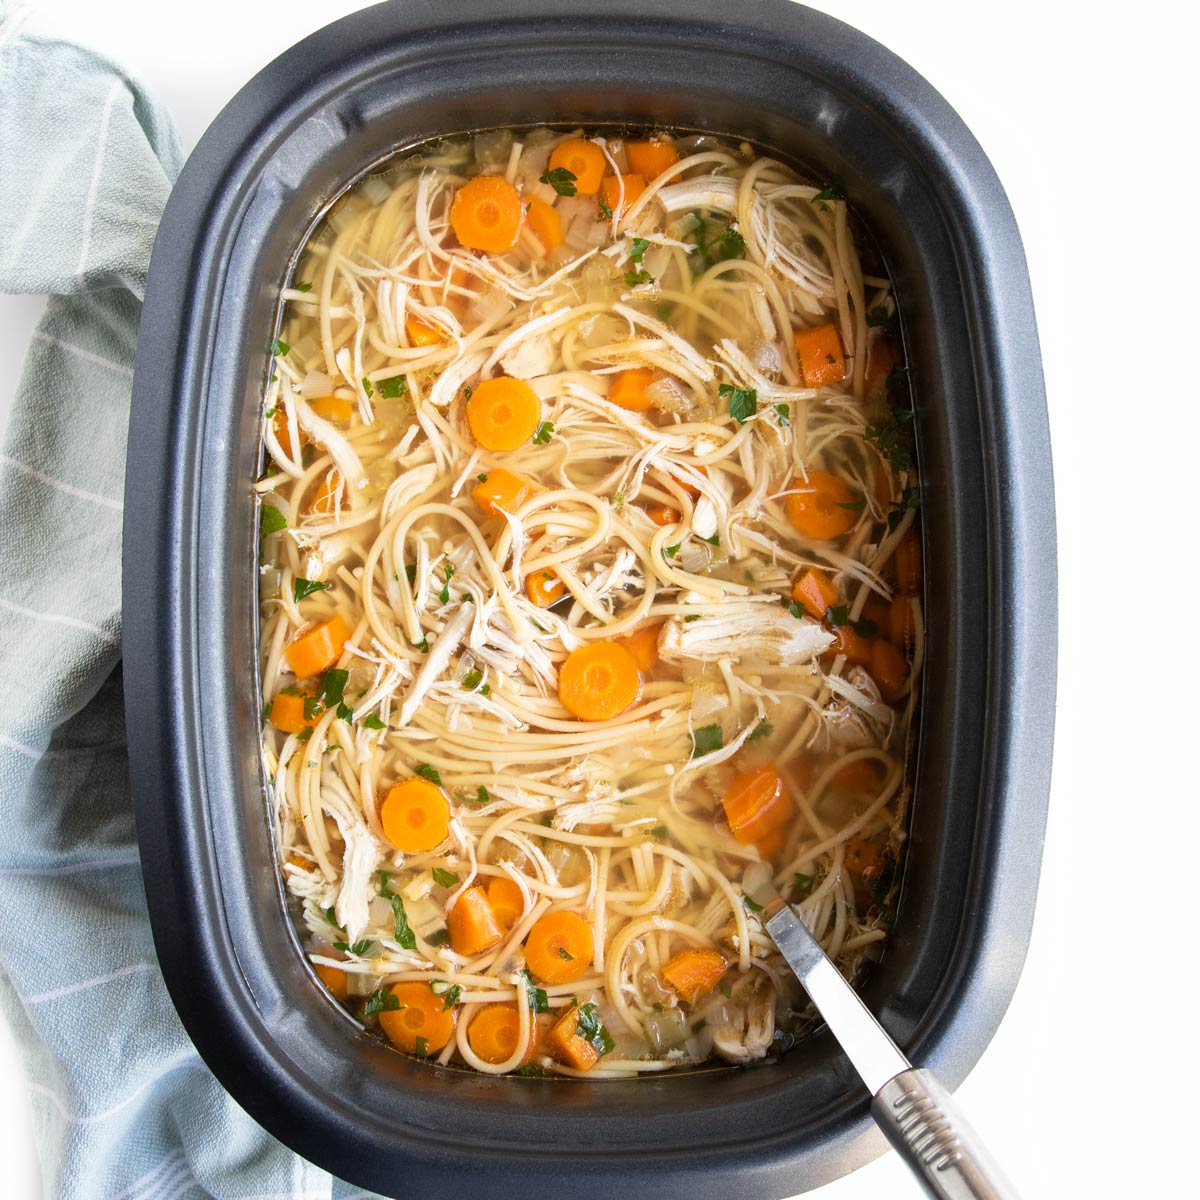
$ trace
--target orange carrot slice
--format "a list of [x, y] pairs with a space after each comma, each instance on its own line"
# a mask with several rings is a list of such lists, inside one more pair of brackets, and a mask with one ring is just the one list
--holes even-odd
[[558, 688], [560, 701], [577, 718], [588, 721], [606, 721], [618, 716], [634, 703], [640, 692], [641, 683], [636, 661], [628, 649], [615, 642], [595, 641], [573, 650], [560, 668]]
[[800, 478], [794, 479], [792, 486], [794, 490], [785, 499], [786, 511], [791, 522], [804, 537], [814, 540], [829, 540], [843, 535], [853, 527], [859, 514], [855, 511], [856, 498], [848, 484], [839, 477], [824, 471], [814, 470], [809, 472], [808, 482]]
[[540, 981], [553, 985], [569, 983], [584, 976], [591, 964], [594, 952], [592, 929], [580, 916], [570, 911], [554, 911], [544, 915], [534, 924], [526, 939], [525, 946], [526, 962], [530, 970]]
[[483, 887], [473, 886], [460, 896], [448, 914], [447, 921], [451, 945], [455, 952], [467, 956], [479, 954], [497, 944], [504, 935]]
[[469, 180], [455, 194], [450, 210], [450, 222], [456, 236], [463, 246], [491, 253], [501, 253], [512, 249], [518, 239], [523, 213], [522, 201], [515, 188], [505, 180], [496, 176], [479, 176]]
[[354, 406], [350, 400], [331, 395], [314, 398], [310, 403], [310, 407], [315, 414], [323, 419], [333, 422], [347, 422], [351, 420], [354, 410]]
[[335, 512], [337, 507], [337, 497], [342, 485], [340, 473], [335, 468], [331, 468], [326, 474], [321, 484], [314, 495], [308, 507], [309, 513], [329, 514]]
[[616, 374], [608, 394], [608, 399], [613, 403], [629, 411], [642, 412], [648, 411], [652, 406], [650, 398], [646, 394], [646, 389], [653, 379], [654, 371], [646, 368], [640, 368], [622, 371]]
[[731, 783], [722, 801], [725, 814], [735, 838], [744, 845], [757, 842], [788, 823], [793, 815], [792, 803], [774, 766], [768, 764], [740, 774]]
[[816, 619], [822, 619], [830, 605], [836, 604], [838, 597], [838, 591], [826, 574], [815, 568], [806, 568], [794, 585], [792, 594], [795, 601], [801, 604], [809, 615]]
[[652, 670], [659, 661], [658, 645], [662, 626], [661, 622], [643, 627], [619, 642], [632, 655], [639, 670], [644, 673]]
[[836, 640], [827, 652], [830, 657], [840, 654], [844, 655], [851, 665], [865, 665], [870, 662], [871, 652], [870, 641], [860, 635], [849, 625], [834, 627], [832, 631]]
[[727, 965], [722, 955], [713, 949], [698, 947], [688, 947], [675, 954], [662, 968], [662, 980], [689, 1005], [694, 1005], [697, 999], [711, 990], [720, 980], [725, 973]]
[[920, 591], [922, 579], [922, 562], [920, 542], [915, 531], [910, 528], [897, 545], [893, 555], [892, 568], [899, 593], [913, 595]]
[[302, 635], [287, 646], [284, 652], [286, 660], [294, 673], [300, 678], [308, 678], [324, 671], [333, 666], [340, 657], [351, 631], [339, 614]]
[[798, 330], [794, 334], [794, 342], [805, 385], [810, 388], [835, 383], [843, 379], [846, 374], [846, 362], [837, 330], [832, 322], [815, 328]]
[[472, 495], [477, 504], [486, 512], [494, 516], [513, 513], [537, 490], [528, 481], [502, 468], [491, 468], [472, 490]]
[[320, 980], [335, 999], [344, 1003], [348, 998], [348, 976], [345, 971], [325, 964], [314, 964], [314, 970]]
[[482, 382], [475, 387], [467, 403], [467, 417], [473, 436], [482, 447], [495, 451], [513, 451], [529, 442], [538, 428], [541, 418], [541, 401], [529, 384], [507, 376], [498, 376]]
[[418, 853], [433, 849], [448, 837], [451, 812], [448, 800], [441, 788], [424, 778], [414, 777], [399, 782], [390, 789], [380, 809], [380, 820], [385, 836], [396, 848], [407, 853]]
[[625, 146], [626, 160], [630, 171], [639, 174], [646, 180], [651, 181], [678, 161], [678, 153], [671, 143], [655, 140], [643, 140], [641, 141], [626, 141]]
[[610, 175], [604, 178], [601, 187], [601, 198], [610, 210], [617, 216], [632, 206], [646, 188], [646, 180], [641, 174]]
[[907, 652], [912, 648], [915, 637], [915, 617], [913, 607], [914, 596], [900, 594], [893, 599], [887, 609], [886, 624], [889, 639], [900, 649]]
[[500, 927], [507, 932], [524, 914], [524, 899], [520, 887], [511, 879], [505, 876], [494, 876], [489, 880], [486, 891], [487, 897], [495, 918]]
[[566, 590], [565, 584], [550, 570], [538, 570], [526, 577], [525, 587], [528, 598], [539, 607], [549, 607], [564, 595]]
[[446, 1009], [443, 997], [435, 994], [426, 982], [413, 981], [394, 984], [390, 993], [400, 1004], [399, 1008], [379, 1012], [379, 1023], [386, 1037], [398, 1048], [411, 1054], [421, 1049], [426, 1056], [444, 1049], [454, 1030], [455, 1013], [453, 1007]]
[[313, 695], [287, 691], [281, 691], [272, 699], [269, 717], [270, 723], [277, 729], [284, 733], [295, 734], [314, 727], [322, 709], [318, 708], [317, 714], [310, 718], [305, 716], [305, 703], [313, 699]]
[[581, 1071], [590, 1070], [600, 1059], [600, 1053], [591, 1042], [578, 1035], [577, 1030], [580, 1017], [578, 1006], [571, 1006], [555, 1024], [549, 1036], [549, 1043], [554, 1056], [567, 1065]]
[[576, 192], [582, 195], [595, 195], [599, 190], [607, 164], [603, 151], [594, 143], [584, 139], [570, 139], [557, 145], [551, 153], [549, 160], [549, 170], [565, 169], [574, 175]]
[[536, 196], [529, 199], [526, 214], [526, 223], [541, 243], [547, 255], [563, 242], [563, 235], [561, 218], [555, 207]]
[[898, 698], [903, 688], [907, 673], [907, 666], [899, 649], [891, 642], [883, 638], [872, 638], [870, 644], [869, 670], [885, 700], [892, 701]]
[[649, 505], [646, 510], [647, 514], [655, 525], [662, 527], [677, 524], [681, 518], [681, 512], [673, 507], [662, 505]]
[[[467, 1033], [467, 1040], [473, 1052], [485, 1062], [495, 1065], [506, 1061], [515, 1053], [519, 1039], [519, 1015], [515, 1004], [489, 1003], [472, 1018]], [[531, 1035], [528, 1051], [524, 1059], [531, 1058], [535, 1050], [535, 1040]]]
[[405, 322], [405, 329], [410, 344], [414, 347], [422, 347], [434, 344], [444, 340], [442, 332], [434, 326], [425, 322], [414, 316], [407, 316]]

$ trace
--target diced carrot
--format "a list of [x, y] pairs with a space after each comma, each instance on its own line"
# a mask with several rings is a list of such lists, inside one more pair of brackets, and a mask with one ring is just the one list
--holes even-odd
[[635, 702], [641, 690], [641, 682], [636, 661], [627, 648], [615, 642], [592, 641], [571, 651], [559, 670], [558, 689], [560, 701], [577, 719], [589, 721], [605, 721], [617, 717]]
[[831, 780], [831, 786], [842, 790], [854, 792], [875, 792], [878, 788], [880, 778], [878, 769], [874, 761], [869, 759], [860, 759], [848, 764], [835, 773]]
[[724, 811], [734, 837], [743, 844], [755, 843], [787, 824], [792, 817], [793, 807], [779, 774], [773, 765], [768, 764], [740, 774], [732, 781], [722, 800]]
[[286, 647], [284, 653], [290, 668], [300, 678], [309, 678], [332, 667], [340, 657], [351, 632], [340, 615], [335, 615], [328, 621], [306, 632]]
[[621, 640], [620, 644], [630, 652], [639, 670], [644, 673], [652, 670], [659, 660], [658, 643], [663, 623], [655, 623], [641, 628]]
[[838, 332], [832, 322], [814, 328], [797, 330], [794, 336], [794, 342], [805, 385], [810, 388], [839, 382], [846, 376], [846, 362]]
[[500, 927], [507, 932], [524, 915], [524, 898], [518, 884], [506, 876], [494, 876], [488, 881], [486, 893], [495, 918]]
[[493, 516], [499, 516], [506, 512], [512, 515], [536, 490], [531, 483], [503, 468], [491, 468], [472, 490], [472, 496], [483, 510]]
[[661, 969], [662, 979], [687, 1004], [694, 1005], [699, 998], [710, 991], [720, 980], [725, 973], [727, 965], [722, 955], [714, 949], [699, 947], [687, 947], [674, 955]]
[[816, 619], [822, 619], [830, 606], [836, 604], [839, 597], [838, 591], [826, 574], [818, 569], [809, 567], [805, 569], [795, 583], [792, 593], [793, 599], [803, 606], [808, 615]]
[[915, 530], [910, 528], [897, 545], [893, 554], [892, 565], [898, 593], [913, 595], [921, 590], [922, 574], [921, 546]]
[[532, 197], [527, 201], [526, 223], [541, 243], [547, 255], [563, 242], [563, 234], [561, 218], [556, 208], [538, 197]]
[[525, 941], [525, 957], [529, 969], [540, 981], [553, 985], [569, 983], [581, 978], [587, 971], [593, 959], [594, 945], [592, 929], [581, 917], [571, 911], [552, 911], [542, 916], [532, 927]]
[[771, 861], [776, 859], [783, 850], [787, 839], [787, 831], [786, 827], [780, 827], [755, 843], [756, 848], [762, 860]]
[[389, 1009], [379, 1012], [379, 1023], [385, 1035], [399, 1049], [412, 1053], [422, 1050], [425, 1055], [433, 1054], [444, 1048], [454, 1031], [455, 1008], [446, 1009], [443, 997], [434, 993], [426, 982], [412, 981], [395, 984], [389, 992], [401, 1006], [397, 1009]]
[[857, 498], [845, 480], [822, 470], [811, 470], [806, 481], [798, 476], [793, 482], [792, 489], [785, 499], [785, 506], [790, 521], [804, 537], [815, 540], [827, 540], [840, 537], [851, 529], [858, 519]]
[[[292, 457], [292, 448], [286, 409], [279, 403], [272, 421], [274, 437], [287, 456]], [[298, 443], [301, 449], [311, 441], [297, 422]]]
[[422, 347], [435, 344], [444, 340], [442, 332], [434, 326], [410, 315], [405, 319], [405, 329], [410, 344], [414, 347]]
[[907, 673], [907, 666], [901, 653], [893, 643], [883, 638], [873, 638], [870, 642], [870, 652], [869, 671], [885, 700], [891, 701], [897, 699], [903, 689]]
[[646, 510], [647, 514], [653, 523], [660, 527], [677, 524], [681, 518], [680, 510], [664, 505], [649, 505]]
[[871, 642], [859, 634], [849, 624], [832, 628], [836, 640], [827, 653], [831, 657], [841, 653], [851, 665], [866, 665], [871, 659]]
[[576, 1031], [579, 1023], [579, 1008], [571, 1005], [555, 1024], [550, 1034], [550, 1045], [555, 1057], [569, 1066], [582, 1071], [590, 1070], [599, 1060], [601, 1055], [591, 1042], [579, 1036]]
[[863, 606], [862, 618], [880, 628], [886, 627], [889, 617], [889, 605], [879, 597], [872, 596]]
[[327, 473], [308, 507], [310, 513], [330, 514], [336, 511], [337, 505], [337, 497], [342, 487], [341, 475], [336, 468], [331, 468]]
[[535, 433], [541, 420], [542, 402], [529, 383], [507, 376], [497, 376], [480, 383], [475, 387], [467, 403], [468, 422], [475, 440], [486, 449], [496, 451], [512, 451], [529, 442]]
[[563, 169], [573, 174], [576, 193], [582, 195], [596, 195], [600, 188], [607, 163], [604, 153], [596, 143], [580, 138], [567, 140], [558, 144], [551, 153], [548, 164], [550, 171]]
[[914, 597], [909, 595], [899, 595], [893, 599], [887, 610], [886, 627], [889, 639], [901, 650], [907, 652], [911, 650], [915, 639], [915, 617], [913, 605]]
[[516, 244], [524, 211], [519, 194], [513, 186], [499, 176], [477, 176], [467, 181], [456, 193], [450, 207], [450, 223], [459, 242], [466, 247], [490, 253], [500, 253], [510, 250]]
[[431, 850], [448, 837], [451, 812], [447, 797], [439, 786], [422, 777], [413, 777], [401, 781], [390, 789], [380, 809], [380, 821], [385, 835], [396, 848], [407, 853], [418, 853]]
[[[472, 1051], [482, 1060], [493, 1065], [503, 1063], [512, 1057], [517, 1048], [520, 1035], [518, 1010], [515, 1005], [504, 1003], [488, 1003], [473, 1016], [467, 1032], [467, 1040]], [[527, 1052], [523, 1057], [526, 1061], [534, 1055], [536, 1044], [532, 1028]]]
[[647, 367], [622, 371], [615, 375], [607, 397], [613, 403], [629, 411], [642, 412], [648, 411], [652, 405], [645, 391], [653, 378], [655, 372]]
[[671, 143], [655, 140], [625, 141], [626, 160], [630, 170], [642, 176], [645, 180], [651, 181], [678, 161], [678, 153]]
[[305, 716], [305, 706], [308, 701], [310, 708], [314, 707], [311, 703], [313, 696], [291, 691], [281, 691], [272, 699], [269, 717], [270, 722], [276, 729], [289, 734], [298, 734], [304, 730], [313, 728], [323, 709], [318, 705], [316, 714], [310, 718]]
[[887, 511], [891, 506], [894, 496], [891, 477], [887, 468], [882, 462], [876, 461], [872, 468], [874, 498], [881, 509]]
[[865, 399], [870, 404], [881, 404], [886, 398], [886, 382], [896, 364], [896, 355], [891, 339], [886, 336], [879, 336], [870, 343], [865, 379]]
[[[642, 175], [636, 174], [611, 175], [603, 179], [601, 189], [601, 198], [611, 211], [618, 216], [632, 206], [646, 188], [646, 180]], [[623, 201], [621, 194], [623, 190]]]
[[536, 605], [543, 608], [549, 607], [562, 597], [566, 591], [565, 583], [549, 570], [537, 570], [526, 577], [525, 586], [527, 597]]
[[335, 999], [344, 1002], [348, 999], [348, 976], [345, 971], [325, 964], [314, 964], [314, 970], [318, 977]]
[[476, 955], [494, 946], [501, 940], [503, 933], [483, 887], [473, 886], [460, 896], [448, 914], [447, 920], [451, 945], [455, 952], [467, 956]]
[[314, 398], [310, 403], [310, 407], [315, 414], [325, 420], [333, 422], [347, 422], [351, 420], [354, 410], [354, 406], [350, 400], [332, 395]]

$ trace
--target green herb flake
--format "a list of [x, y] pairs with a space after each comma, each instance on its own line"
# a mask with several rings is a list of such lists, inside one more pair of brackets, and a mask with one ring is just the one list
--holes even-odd
[[370, 713], [362, 722], [364, 728], [375, 731], [381, 731], [388, 728], [387, 724], [374, 713]]
[[787, 610], [794, 618], [801, 619], [806, 615], [806, 611], [800, 603], [796, 602], [790, 602], [787, 606]]
[[796, 872], [793, 878], [793, 890], [799, 894], [806, 895], [811, 891], [815, 876]]
[[450, 598], [449, 585], [451, 579], [455, 573], [455, 569], [452, 564], [446, 563], [444, 567], [444, 575], [445, 581], [438, 594], [439, 602], [444, 605], [448, 603]]
[[350, 945], [343, 941], [334, 942], [334, 948], [342, 952], [347, 952], [355, 956], [363, 956], [374, 945], [370, 939], [362, 939]]
[[480, 694], [486, 697], [490, 695], [492, 690], [490, 684], [483, 684], [479, 690]]
[[747, 740], [752, 742], [770, 737], [774, 731], [774, 727], [772, 723], [764, 719], [757, 724]]
[[773, 405], [778, 416], [780, 425], [785, 428], [790, 425], [790, 405], [785, 403]]
[[741, 425], [757, 413], [757, 398], [756, 391], [752, 389], [740, 389], [728, 384], [721, 384], [718, 390], [719, 396], [728, 401], [728, 411]]
[[444, 945], [448, 942], [449, 938], [448, 930], [443, 927], [432, 931], [426, 936], [425, 940], [428, 945], [434, 947], [438, 947]]
[[613, 1039], [601, 1021], [597, 1005], [593, 1002], [589, 1002], [579, 1007], [575, 1035], [592, 1045], [602, 1058], [614, 1050]]
[[423, 1058], [427, 1058], [429, 1053], [428, 1046], [428, 1041], [425, 1037], [417, 1036], [415, 1040], [415, 1047], [414, 1054], [418, 1057]]
[[298, 742], [306, 742], [310, 740], [313, 731], [311, 728], [307, 728], [295, 735]]
[[528, 1063], [518, 1068], [511, 1074], [524, 1077], [546, 1078], [547, 1074], [546, 1070], [532, 1063]]
[[664, 841], [668, 839], [669, 835], [669, 831], [666, 826], [661, 824], [651, 829], [651, 835], [656, 839]]
[[402, 897], [392, 891], [389, 886], [390, 874], [386, 871], [380, 870], [378, 874], [379, 882], [379, 894], [389, 901], [392, 906], [395, 924], [395, 940], [403, 949], [416, 950], [416, 939], [415, 934], [409, 925]]
[[826, 611], [826, 618], [831, 626], [837, 627], [846, 625], [848, 617], [848, 606], [844, 605], [829, 606]]
[[865, 509], [866, 505], [865, 499], [849, 502], [836, 502], [838, 507], [851, 512], [860, 513]]
[[681, 547], [682, 543], [677, 544], [665, 547], [663, 551], [664, 557], [668, 559], [674, 559]]
[[463, 988], [457, 984], [452, 985], [443, 980], [436, 979], [430, 981], [430, 988], [434, 995], [444, 997], [443, 1010], [449, 1010], [459, 1002]]
[[438, 786], [442, 786], [442, 780], [438, 771], [428, 763], [422, 763], [415, 768], [415, 774], [433, 783]]
[[636, 237], [632, 241], [632, 245], [630, 253], [630, 257], [633, 262], [640, 264], [643, 260], [644, 255], [650, 243], [646, 238]]
[[845, 201], [845, 196], [839, 187], [835, 185], [829, 185], [824, 189], [813, 197], [813, 202], [824, 201]]
[[577, 178], [576, 174], [565, 168], [560, 167], [549, 170], [538, 178], [540, 182], [549, 186], [560, 196], [575, 196], [577, 192], [576, 182]]
[[627, 287], [634, 288], [646, 284], [650, 284], [654, 283], [654, 277], [644, 268], [637, 271], [626, 271], [624, 276]]
[[920, 491], [918, 486], [903, 488], [899, 498], [892, 506], [887, 515], [887, 523], [889, 532], [894, 532], [903, 518], [905, 512], [916, 509], [920, 507]]
[[293, 591], [294, 601], [297, 604], [306, 597], [318, 591], [328, 589], [328, 583], [320, 581], [312, 581], [298, 576], [294, 581]]
[[435, 882], [440, 886], [444, 888], [449, 888], [460, 882], [459, 875], [441, 868], [435, 867], [432, 871], [432, 876]]
[[698, 535], [693, 535], [700, 541], [714, 547], [720, 547], [720, 538], [719, 534], [715, 534], [710, 537], [702, 537]]
[[463, 690], [474, 691], [480, 686], [483, 677], [481, 671], [477, 669], [471, 669], [464, 677], [462, 681]]
[[743, 236], [739, 231], [727, 227], [725, 230], [706, 244], [703, 249], [704, 254], [710, 264], [745, 257], [745, 244]]
[[888, 325], [893, 317], [890, 309], [883, 305], [877, 305], [868, 310], [865, 317], [866, 324], [868, 328], [873, 328], [882, 327]]
[[733, 989], [731, 984], [724, 982], [720, 985], [720, 992], [727, 998], [731, 998]]
[[488, 479], [488, 475], [486, 473], [482, 473], [477, 476], [478, 482], [482, 483], [486, 483]]
[[407, 392], [406, 378], [402, 375], [396, 375], [379, 380], [376, 385], [379, 396], [385, 399], [397, 399], [403, 397]]
[[290, 345], [278, 337], [268, 343], [267, 348], [267, 353], [277, 357], [282, 357], [287, 355], [290, 351]]
[[564, 947], [560, 947], [558, 950], [559, 957], [570, 962], [574, 960], [574, 956], [567, 951]]
[[523, 970], [521, 973], [525, 980], [530, 1010], [536, 1014], [545, 1013], [549, 1011], [548, 997], [546, 991], [536, 985], [527, 970]]
[[302, 282], [297, 282], [292, 285], [294, 290], [306, 293], [312, 290], [313, 284], [307, 281]]
[[414, 647], [424, 654], [429, 654], [430, 649], [427, 637], [423, 636], [420, 641], [414, 642]]
[[260, 515], [260, 536], [265, 537], [271, 534], [279, 532], [287, 528], [287, 520], [283, 512], [273, 505], [263, 503]]
[[344, 690], [348, 677], [348, 670], [334, 668], [327, 671], [324, 675], [320, 694], [324, 700], [326, 707], [334, 707], [342, 702], [344, 695]]
[[468, 796], [459, 796], [465, 803], [478, 804], [487, 804], [491, 801], [490, 793], [484, 785], [479, 785], [476, 793], [474, 797]]
[[397, 998], [387, 985], [383, 985], [371, 994], [364, 1003], [363, 1012], [364, 1017], [370, 1017], [382, 1012], [399, 1010], [401, 1006]]
[[369, 400], [374, 395], [374, 386], [369, 378], [364, 376], [361, 381], [362, 389]]
[[763, 911], [763, 905], [757, 902], [748, 896], [743, 895], [742, 899], [744, 904], [751, 912], [760, 913]]
[[325, 706], [321, 695], [311, 695], [304, 698], [302, 710], [304, 720], [309, 721], [315, 721], [323, 713]]
[[534, 444], [544, 445], [549, 443], [554, 432], [555, 428], [553, 422], [543, 421], [538, 426], [532, 439]]
[[852, 629], [860, 636], [864, 638], [870, 638], [875, 636], [878, 632], [878, 626], [876, 622], [867, 618], [864, 618], [850, 622]]
[[723, 748], [724, 744], [722, 730], [719, 724], [713, 723], [693, 730], [692, 735], [693, 742], [692, 757], [700, 757]]
[[613, 209], [602, 199], [598, 199], [598, 214], [596, 218], [597, 223], [606, 220], [610, 220], [613, 216]]

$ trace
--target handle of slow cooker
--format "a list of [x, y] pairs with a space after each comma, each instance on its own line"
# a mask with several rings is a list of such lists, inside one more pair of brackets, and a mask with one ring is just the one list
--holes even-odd
[[1007, 1182], [974, 1131], [961, 1116], [952, 1097], [931, 1072], [923, 1069], [909, 1069], [894, 1077], [879, 1090], [872, 1103], [872, 1116], [934, 1200], [1018, 1200], [1016, 1190]]

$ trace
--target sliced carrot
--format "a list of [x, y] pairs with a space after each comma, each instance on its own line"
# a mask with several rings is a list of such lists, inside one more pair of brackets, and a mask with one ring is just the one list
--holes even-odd
[[414, 347], [422, 347], [435, 344], [444, 340], [442, 332], [434, 326], [425, 322], [414, 316], [407, 316], [405, 322], [405, 328], [409, 343]]
[[653, 379], [654, 370], [643, 368], [621, 371], [615, 375], [607, 397], [613, 403], [629, 411], [644, 412], [651, 408], [651, 401], [646, 394], [646, 388]]
[[337, 497], [342, 487], [341, 475], [336, 468], [331, 468], [326, 475], [313, 497], [308, 507], [310, 513], [330, 514], [336, 511], [337, 505]]
[[612, 175], [604, 178], [601, 187], [601, 198], [610, 210], [618, 216], [632, 206], [646, 188], [646, 179], [640, 174], [632, 173], [619, 176]]
[[538, 197], [530, 197], [526, 213], [526, 223], [541, 243], [546, 253], [550, 253], [563, 242], [563, 234], [561, 218], [556, 208]]
[[455, 952], [465, 956], [473, 956], [491, 948], [501, 940], [503, 932], [482, 886], [473, 886], [460, 896], [448, 914], [447, 921], [451, 945]]
[[922, 560], [920, 543], [915, 530], [910, 528], [897, 545], [893, 555], [892, 566], [898, 593], [912, 595], [920, 592], [922, 579]]
[[333, 422], [347, 422], [351, 420], [354, 410], [354, 406], [350, 400], [332, 395], [314, 398], [310, 403], [310, 407], [315, 414], [323, 419]]
[[529, 384], [507, 376], [498, 376], [482, 382], [475, 387], [467, 403], [467, 417], [473, 436], [482, 447], [495, 451], [512, 451], [529, 442], [541, 421], [542, 402]]
[[455, 194], [450, 210], [450, 223], [459, 242], [466, 247], [490, 253], [501, 253], [512, 249], [518, 239], [523, 213], [523, 206], [516, 188], [498, 176], [478, 176], [467, 181]]
[[842, 478], [820, 470], [811, 470], [806, 483], [802, 478], [795, 479], [792, 485], [793, 491], [785, 499], [786, 511], [791, 522], [804, 537], [815, 540], [826, 540], [842, 536], [852, 528], [858, 519], [858, 514], [855, 510], [856, 496]]
[[718, 983], [727, 969], [726, 961], [720, 953], [713, 949], [698, 947], [688, 947], [675, 954], [661, 969], [662, 980], [688, 1004], [692, 1005]]
[[660, 527], [677, 524], [681, 518], [680, 510], [664, 505], [649, 505], [646, 510], [647, 514], [653, 523]]
[[659, 660], [658, 646], [662, 623], [655, 623], [641, 628], [621, 640], [620, 644], [630, 652], [639, 670], [644, 673], [652, 670]]
[[348, 976], [345, 971], [325, 964], [314, 964], [314, 970], [320, 980], [335, 999], [344, 1003], [348, 998]]
[[290, 667], [299, 678], [308, 678], [326, 670], [334, 665], [340, 657], [351, 631], [339, 614], [302, 635], [286, 647], [284, 653]]
[[399, 782], [390, 789], [380, 809], [380, 820], [385, 836], [397, 849], [407, 853], [418, 853], [431, 850], [448, 837], [451, 812], [448, 800], [442, 789], [430, 781], [420, 777], [413, 777]]
[[671, 143], [655, 140], [625, 141], [626, 160], [630, 170], [651, 181], [678, 161], [678, 153]]
[[549, 1038], [551, 1049], [556, 1058], [577, 1070], [586, 1071], [594, 1067], [601, 1057], [599, 1052], [591, 1042], [578, 1035], [579, 1011], [578, 1006], [570, 1006], [555, 1024]]
[[472, 491], [472, 496], [483, 510], [493, 516], [500, 516], [504, 513], [513, 513], [537, 490], [528, 481], [502, 468], [491, 468]]
[[886, 511], [891, 506], [894, 496], [891, 477], [887, 469], [881, 461], [875, 461], [872, 471], [873, 479], [873, 491], [875, 499], [880, 508]]
[[862, 615], [863, 619], [871, 622], [878, 627], [885, 627], [889, 619], [889, 604], [877, 597], [873, 597], [865, 602]]
[[866, 401], [871, 404], [882, 403], [886, 397], [886, 382], [896, 364], [896, 355], [891, 339], [886, 336], [880, 336], [873, 341], [870, 346], [864, 382]]
[[269, 717], [270, 723], [277, 729], [284, 733], [295, 734], [314, 727], [323, 709], [319, 708], [316, 714], [310, 718], [305, 716], [305, 702], [311, 703], [313, 696], [291, 691], [281, 691], [272, 699]]
[[793, 338], [805, 385], [810, 388], [835, 383], [843, 379], [846, 374], [846, 362], [837, 330], [831, 322], [811, 329], [797, 330]]
[[755, 844], [761, 858], [767, 861], [771, 861], [777, 858], [784, 849], [787, 838], [787, 827], [780, 827], [763, 838], [759, 839]]
[[534, 604], [544, 608], [552, 605], [566, 593], [565, 584], [551, 570], [537, 570], [526, 577], [525, 586], [527, 596]]
[[500, 927], [507, 932], [524, 914], [524, 898], [518, 884], [506, 876], [494, 876], [488, 882], [486, 893], [495, 918]]
[[831, 780], [831, 786], [842, 790], [854, 792], [876, 792], [880, 781], [879, 771], [874, 761], [869, 759], [859, 759], [845, 766], [835, 773]]
[[908, 651], [912, 648], [915, 637], [915, 616], [913, 606], [914, 597], [909, 595], [895, 596], [887, 610], [886, 625], [889, 639], [901, 650]]
[[444, 1048], [454, 1031], [455, 1009], [446, 1009], [444, 998], [434, 993], [426, 982], [413, 981], [395, 984], [389, 992], [401, 1006], [397, 1009], [384, 1010], [379, 1013], [380, 1026], [387, 1038], [398, 1048], [411, 1054], [420, 1050], [427, 1056]]
[[561, 702], [577, 718], [588, 721], [603, 721], [615, 718], [635, 702], [640, 692], [641, 683], [636, 660], [627, 648], [615, 642], [594, 641], [572, 650], [559, 671], [558, 691]]
[[835, 605], [839, 597], [838, 591], [826, 574], [816, 568], [806, 568], [793, 586], [792, 599], [801, 604], [809, 615], [816, 619], [822, 619], [830, 606]]
[[827, 654], [831, 658], [839, 654], [845, 655], [848, 662], [853, 665], [866, 665], [871, 659], [871, 642], [857, 633], [850, 625], [834, 627], [832, 631], [836, 639]]
[[903, 688], [907, 673], [907, 666], [899, 649], [891, 642], [883, 638], [872, 638], [870, 644], [869, 671], [884, 698], [889, 701], [897, 699]]
[[[272, 423], [276, 440], [287, 455], [291, 458], [292, 450], [287, 413], [281, 403], [277, 408]], [[310, 442], [307, 434], [297, 425], [298, 442], [301, 449]]]
[[743, 773], [735, 778], [727, 790], [722, 802], [726, 817], [735, 838], [743, 844], [755, 843], [787, 824], [792, 817], [793, 809], [791, 800], [775, 767], [768, 764]]
[[603, 152], [598, 145], [585, 139], [570, 139], [557, 145], [551, 153], [549, 160], [549, 170], [565, 169], [575, 176], [574, 182], [577, 193], [583, 195], [596, 195], [608, 164]]
[[[485, 1062], [495, 1065], [510, 1059], [517, 1049], [520, 1034], [519, 1027], [519, 1015], [515, 1004], [489, 1003], [472, 1018], [467, 1033], [467, 1040], [472, 1051]], [[531, 1058], [536, 1048], [536, 1041], [531, 1030], [531, 1037], [525, 1059]]]
[[532, 927], [525, 941], [525, 957], [529, 969], [540, 981], [553, 985], [569, 983], [584, 976], [592, 962], [594, 946], [592, 929], [580, 916], [570, 911], [552, 911], [541, 917]]

